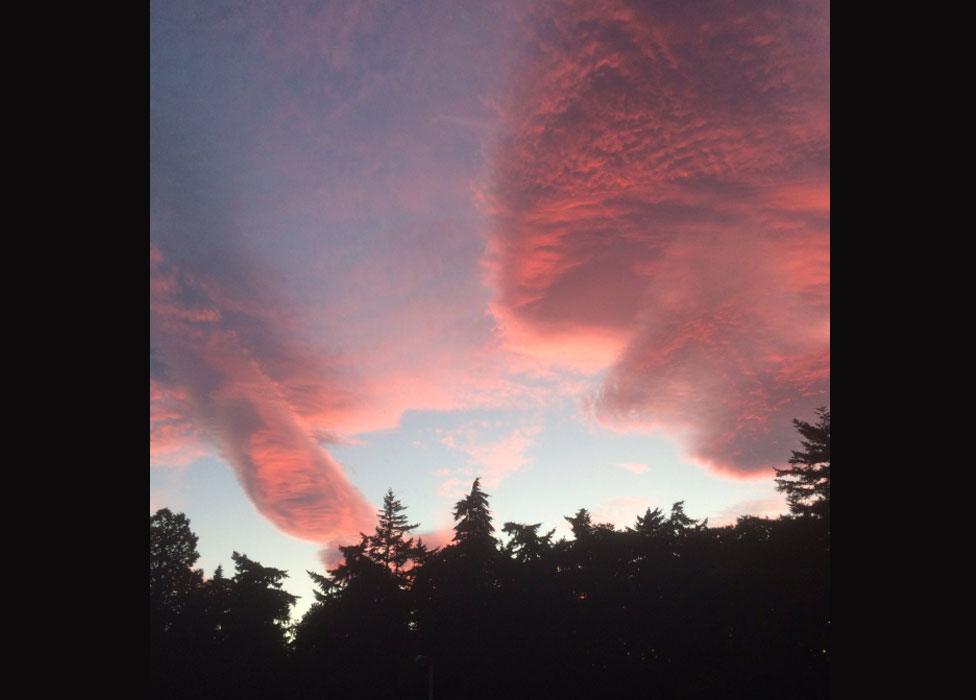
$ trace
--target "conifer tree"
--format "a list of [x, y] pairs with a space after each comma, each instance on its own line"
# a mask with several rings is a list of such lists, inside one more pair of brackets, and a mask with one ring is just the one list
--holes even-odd
[[657, 506], [653, 511], [648, 507], [643, 516], [638, 516], [634, 528], [627, 528], [628, 532], [636, 533], [648, 536], [656, 535], [662, 531], [665, 523], [663, 512]]
[[592, 533], [593, 527], [591, 521], [591, 516], [587, 509], [581, 507], [574, 516], [564, 516], [564, 518], [571, 526], [573, 534], [577, 541], [583, 539]]
[[225, 614], [230, 605], [231, 588], [232, 582], [224, 576], [222, 565], [218, 565], [212, 578], [207, 582], [205, 586], [207, 606], [207, 612], [215, 628], [219, 627]]
[[691, 518], [684, 513], [684, 501], [680, 501], [673, 504], [670, 516], [667, 522], [667, 528], [672, 535], [679, 537], [692, 530], [702, 530], [707, 524], [707, 519], [703, 521], [699, 521]]
[[405, 513], [406, 508], [395, 497], [393, 491], [389, 489], [384, 498], [383, 507], [378, 513], [379, 522], [374, 535], [365, 537], [366, 551], [370, 559], [383, 565], [399, 578], [406, 563], [421, 553], [418, 547], [415, 547], [413, 538], [405, 538], [406, 534], [418, 528], [420, 524], [410, 524]]
[[817, 409], [818, 421], [814, 424], [794, 419], [794, 425], [801, 435], [802, 450], [792, 452], [792, 457], [789, 461], [790, 467], [783, 469], [775, 468], [777, 490], [786, 493], [791, 513], [807, 517], [826, 518], [829, 510], [830, 460], [830, 412], [825, 406]]
[[488, 495], [480, 489], [480, 477], [474, 480], [470, 494], [457, 502], [453, 515], [456, 522], [453, 541], [464, 550], [495, 550], [496, 541], [493, 535], [494, 529], [488, 505]]
[[412, 583], [418, 572], [439, 550], [439, 548], [430, 549], [427, 545], [423, 543], [422, 537], [418, 537], [416, 545], [412, 547], [409, 553], [409, 559], [411, 562], [411, 567], [401, 574], [403, 578]]
[[190, 597], [203, 583], [203, 570], [192, 568], [200, 556], [197, 550], [198, 536], [191, 531], [189, 519], [182, 513], [175, 513], [164, 507], [150, 517], [149, 566], [149, 589], [151, 610], [154, 618], [163, 629], [168, 628], [184, 609]]
[[274, 697], [284, 695], [281, 685], [287, 661], [288, 641], [291, 609], [298, 599], [282, 588], [287, 571], [265, 566], [236, 551], [231, 554], [236, 570], [227, 587], [226, 607], [220, 616], [219, 655], [226, 663], [220, 672], [227, 685], [220, 689], [219, 695], [230, 697]]
[[577, 541], [582, 541], [595, 534], [610, 534], [616, 532], [613, 523], [593, 523], [591, 515], [587, 509], [581, 507], [573, 517], [564, 516], [565, 520], [570, 523], [573, 534]]
[[273, 567], [266, 567], [235, 551], [231, 554], [235, 565], [235, 576], [231, 579], [234, 614], [252, 628], [273, 629], [283, 632], [289, 621], [291, 608], [297, 601], [297, 597], [282, 589], [283, 580], [288, 577], [287, 572]]
[[320, 590], [314, 592], [315, 597], [318, 602], [334, 599], [366, 570], [375, 568], [376, 563], [366, 556], [367, 536], [362, 535], [363, 540], [357, 545], [338, 546], [338, 548], [342, 554], [342, 561], [334, 568], [327, 571], [328, 577], [306, 570], [312, 581], [319, 586]]
[[529, 525], [512, 522], [506, 522], [502, 531], [512, 536], [505, 548], [506, 553], [514, 557], [517, 561], [522, 562], [539, 559], [545, 555], [552, 547], [552, 540], [555, 530], [550, 530], [544, 537], [538, 534], [541, 523]]

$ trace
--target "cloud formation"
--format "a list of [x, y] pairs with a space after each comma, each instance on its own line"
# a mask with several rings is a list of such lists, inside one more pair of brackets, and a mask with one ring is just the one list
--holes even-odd
[[[259, 5], [163, 3], [153, 6], [151, 49], [151, 460], [183, 465], [213, 447], [227, 458], [257, 509], [283, 531], [314, 542], [350, 541], [373, 526], [374, 512], [325, 448], [362, 432], [394, 427], [407, 409], [540, 408], [579, 394], [597, 372], [602, 383], [586, 404], [603, 423], [619, 429], [661, 428], [682, 436], [694, 458], [728, 474], [753, 474], [787, 455], [794, 438], [789, 420], [826, 401], [828, 360], [827, 16], [819, 3], [640, 3], [578, 2], [393, 5], [347, 2]], [[491, 488], [524, 464], [538, 429], [524, 426], [505, 436], [454, 435], [455, 444]], [[482, 145], [492, 167], [491, 187], [483, 187]], [[509, 55], [521, 62], [507, 93]], [[493, 222], [484, 257], [483, 212]], [[491, 287], [480, 284], [479, 256]]]
[[649, 508], [653, 508], [658, 505], [648, 498], [632, 496], [623, 496], [607, 500], [594, 506], [591, 512], [591, 518], [594, 523], [612, 523], [619, 531], [633, 526], [638, 516], [643, 514]]
[[735, 503], [725, 508], [709, 517], [709, 524], [717, 527], [731, 525], [735, 525], [739, 517], [750, 516], [774, 519], [790, 512], [784, 496], [767, 498], [747, 500]]
[[192, 425], [197, 432], [204, 431], [236, 471], [239, 482], [258, 510], [281, 530], [296, 537], [327, 545], [342, 541], [373, 523], [373, 509], [348, 481], [339, 465], [318, 445], [311, 427], [319, 416], [344, 404], [339, 380], [331, 382], [335, 396], [328, 396], [329, 371], [288, 345], [287, 324], [275, 323], [273, 318], [244, 313], [232, 295], [211, 280], [201, 281], [167, 263], [154, 247], [151, 260], [152, 303], [151, 310], [153, 345], [159, 354], [162, 377], [152, 379], [156, 389], [151, 410], [159, 416], [161, 402], [174, 395], [180, 398], [179, 411], [164, 415], [176, 426]]
[[828, 16], [822, 2], [759, 2], [647, 3], [608, 1], [535, 4], [523, 21], [530, 48], [503, 110], [507, 131], [495, 148], [493, 185], [484, 202], [495, 223], [484, 260], [496, 295], [491, 309], [510, 342], [533, 354], [608, 372], [588, 405], [602, 423], [622, 429], [661, 428], [681, 437], [692, 459], [730, 476], [768, 475], [768, 466], [780, 463], [795, 440], [791, 422], [827, 402], [829, 361]]
[[467, 477], [462, 479], [458, 475], [443, 482], [437, 491], [443, 496], [457, 497], [468, 492], [474, 476], [479, 476], [485, 488], [493, 489], [498, 487], [504, 479], [518, 471], [532, 461], [524, 452], [535, 443], [536, 436], [543, 430], [541, 425], [522, 426], [514, 428], [501, 437], [487, 438], [482, 433], [487, 429], [493, 427], [482, 421], [467, 424], [442, 436], [440, 442], [451, 449], [459, 451], [468, 456], [465, 466], [450, 473]]
[[151, 448], [154, 463], [186, 459], [198, 445], [215, 446], [232, 465], [249, 498], [262, 514], [287, 533], [320, 543], [371, 529], [375, 514], [322, 445], [350, 441], [353, 434], [395, 426], [405, 408], [446, 408], [525, 399], [532, 391], [500, 378], [501, 364], [484, 349], [492, 323], [483, 310], [485, 292], [477, 277], [480, 237], [474, 226], [469, 187], [478, 135], [473, 130], [487, 115], [471, 86], [493, 78], [493, 63], [483, 60], [464, 69], [442, 58], [477, 34], [480, 52], [494, 53], [481, 8], [384, 7], [373, 2], [326, 2], [275, 5], [220, 3], [156, 3], [151, 9], [151, 164], [150, 181], [151, 297]]
[[204, 436], [188, 417], [190, 413], [187, 395], [174, 387], [168, 387], [160, 381], [151, 377], [150, 382], [150, 462], [157, 465], [184, 466], [207, 453]]
[[635, 474], [642, 474], [648, 470], [648, 465], [643, 463], [624, 462], [614, 464], [619, 468]]

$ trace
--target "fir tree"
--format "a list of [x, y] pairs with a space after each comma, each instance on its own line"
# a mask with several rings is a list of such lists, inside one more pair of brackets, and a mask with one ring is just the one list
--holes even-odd
[[494, 529], [488, 505], [488, 495], [480, 489], [480, 478], [476, 478], [468, 495], [457, 502], [453, 515], [456, 522], [453, 541], [464, 550], [495, 550], [496, 541], [493, 535]]
[[616, 532], [613, 523], [592, 523], [591, 515], [587, 509], [581, 507], [573, 517], [564, 516], [565, 520], [570, 523], [573, 534], [577, 541], [582, 541], [595, 534], [599, 534], [604, 535]]
[[695, 530], [703, 530], [707, 525], [707, 519], [703, 521], [699, 521], [691, 518], [684, 513], [684, 501], [680, 501], [673, 504], [670, 516], [666, 523], [669, 531], [674, 537], [680, 537], [690, 531]]
[[573, 534], [577, 541], [581, 540], [592, 534], [593, 528], [591, 521], [591, 516], [587, 509], [581, 507], [573, 517], [565, 516], [563, 517], [571, 526]]
[[542, 558], [552, 547], [552, 540], [555, 530], [550, 530], [544, 537], [538, 534], [541, 523], [529, 525], [512, 522], [506, 522], [502, 531], [512, 536], [504, 551], [521, 563]]
[[659, 534], [663, 530], [665, 522], [663, 513], [657, 506], [653, 511], [648, 507], [643, 516], [638, 516], [634, 528], [627, 528], [628, 532], [636, 533], [648, 536], [653, 536]]
[[423, 554], [426, 550], [421, 551], [419, 545], [414, 547], [414, 539], [404, 537], [420, 525], [410, 524], [405, 513], [406, 508], [395, 497], [393, 492], [390, 488], [384, 498], [383, 508], [378, 513], [379, 522], [373, 535], [365, 538], [366, 550], [370, 559], [383, 565], [399, 578], [407, 562]]
[[826, 518], [829, 510], [830, 460], [830, 413], [826, 407], [817, 408], [818, 421], [814, 424], [794, 419], [794, 424], [801, 435], [802, 450], [792, 452], [792, 457], [789, 461], [790, 467], [783, 469], [775, 468], [777, 490], [786, 493], [791, 513], [807, 517]]
[[297, 597], [282, 589], [283, 580], [289, 576], [286, 571], [271, 567], [266, 567], [235, 551], [231, 554], [235, 565], [235, 574], [231, 581], [235, 614], [243, 618], [256, 627], [272, 628], [283, 632], [289, 621], [291, 608], [297, 601]]

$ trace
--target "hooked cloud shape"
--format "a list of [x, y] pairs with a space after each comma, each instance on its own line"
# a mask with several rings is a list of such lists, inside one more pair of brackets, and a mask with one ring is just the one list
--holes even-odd
[[[828, 117], [827, 10], [819, 3], [607, 2], [503, 3], [474, 10], [385, 10], [369, 3], [326, 3], [285, 9], [245, 7], [212, 12], [170, 4], [153, 7], [151, 163], [151, 453], [155, 461], [184, 462], [214, 444], [233, 466], [248, 496], [263, 515], [293, 536], [323, 543], [347, 541], [373, 526], [373, 510], [321, 444], [396, 423], [404, 409], [543, 404], [580, 386], [554, 374], [526, 382], [512, 346], [550, 362], [606, 372], [588, 405], [607, 426], [679, 430], [694, 458], [733, 475], [756, 474], [787, 456], [795, 440], [790, 420], [827, 401], [829, 360]], [[491, 290], [477, 284], [481, 221], [471, 210], [470, 189], [477, 189], [493, 223], [484, 259]], [[505, 71], [494, 61], [509, 44], [521, 60], [507, 94], [497, 95]], [[478, 28], [480, 58], [471, 64], [443, 60], [458, 47], [469, 48], [471, 27]], [[480, 188], [478, 148], [483, 137], [492, 168], [491, 188]]]
[[602, 423], [620, 428], [661, 428], [680, 434], [692, 459], [730, 476], [767, 476], [769, 465], [781, 463], [795, 440], [791, 421], [828, 402], [829, 353], [828, 12], [822, 2], [648, 3], [607, 0], [603, 2], [566, 2], [533, 6], [524, 21], [529, 49], [502, 111], [507, 131], [496, 146], [492, 187], [484, 198], [495, 223], [484, 260], [496, 295], [492, 309], [500, 325], [519, 342], [557, 355], [560, 347], [590, 345], [608, 373], [588, 403]]
[[[215, 282], [195, 283], [192, 275], [166, 263], [154, 247], [151, 262], [152, 303], [151, 314], [153, 344], [163, 368], [163, 378], [153, 378], [155, 404], [173, 395], [180, 397], [178, 414], [171, 399], [166, 405], [170, 412], [161, 414], [175, 425], [200, 427], [232, 465], [243, 488], [258, 510], [281, 530], [299, 538], [330, 545], [357, 534], [374, 520], [371, 506], [349, 482], [339, 464], [317, 444], [313, 421], [322, 408], [337, 407], [342, 401], [325, 401], [330, 382], [341, 395], [338, 381], [329, 381], [328, 373], [288, 346], [288, 332], [280, 325], [271, 328], [271, 319], [239, 314], [233, 303], [218, 304], [205, 288]], [[261, 339], [280, 338], [275, 349], [262, 345]], [[259, 334], [247, 325], [263, 326]]]
[[494, 8], [382, 7], [370, 2], [317, 2], [282, 5], [157, 3], [151, 9], [150, 239], [151, 243], [151, 458], [157, 463], [185, 462], [214, 444], [233, 466], [256, 508], [286, 533], [321, 542], [371, 529], [374, 514], [322, 446], [379, 428], [394, 428], [405, 409], [444, 409], [533, 401], [542, 389], [518, 383], [492, 351], [493, 324], [483, 309], [488, 293], [477, 276], [482, 237], [469, 186], [477, 167], [478, 139], [490, 114], [477, 95], [496, 80], [499, 60], [458, 65], [443, 58], [477, 34], [480, 53], [496, 55], [502, 28], [490, 26]]

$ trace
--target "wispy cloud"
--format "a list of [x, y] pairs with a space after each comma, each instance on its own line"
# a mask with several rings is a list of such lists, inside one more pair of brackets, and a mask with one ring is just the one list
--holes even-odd
[[591, 511], [591, 516], [594, 523], [611, 523], [618, 529], [622, 529], [635, 524], [638, 515], [643, 515], [647, 508], [654, 508], [657, 504], [648, 498], [633, 496], [623, 496], [604, 501], [594, 506]]
[[642, 474], [648, 470], [648, 465], [643, 463], [625, 462], [621, 462], [614, 465], [617, 467], [635, 474]]
[[774, 518], [789, 513], [789, 508], [783, 496], [760, 499], [754, 499], [737, 502], [709, 516], [709, 524], [715, 526], [734, 525], [739, 517], [748, 515], [767, 518]]
[[[441, 436], [440, 442], [451, 449], [464, 453], [468, 457], [463, 469], [465, 473], [479, 475], [484, 486], [488, 488], [496, 488], [508, 477], [521, 469], [531, 462], [531, 458], [524, 453], [535, 443], [536, 436], [543, 430], [541, 425], [524, 426], [516, 427], [501, 438], [485, 438], [482, 432], [487, 425], [482, 422], [472, 422], [458, 429], [447, 432]], [[451, 479], [442, 486], [451, 492], [460, 485], [456, 479]]]

